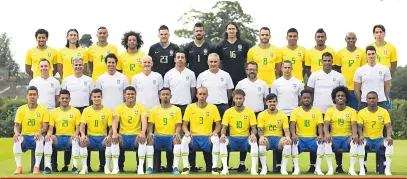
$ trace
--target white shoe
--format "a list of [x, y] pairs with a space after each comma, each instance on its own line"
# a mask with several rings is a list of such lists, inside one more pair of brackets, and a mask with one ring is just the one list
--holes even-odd
[[260, 175], [266, 175], [268, 171], [267, 170], [267, 166], [266, 169], [263, 169], [263, 167], [260, 173]]
[[325, 174], [320, 170], [322, 169], [315, 169], [314, 175], [315, 174], [320, 175], [321, 176]]
[[251, 175], [258, 175], [257, 170], [255, 169], [251, 169]]
[[144, 170], [143, 166], [139, 166], [138, 165], [137, 174], [142, 175], [144, 175], [144, 171], [143, 168]]
[[105, 166], [104, 169], [104, 173], [106, 174], [110, 174], [111, 172], [109, 168], [110, 167]]
[[360, 175], [361, 176], [365, 176], [366, 174], [364, 168], [360, 168], [359, 176]]
[[83, 167], [79, 174], [83, 174], [81, 175], [86, 174], [88, 173], [88, 171], [87, 167]]
[[334, 173], [334, 169], [332, 168], [330, 168], [326, 174], [327, 175], [333, 175]]
[[385, 175], [387, 176], [391, 176], [392, 175], [390, 171], [391, 170], [386, 168], [385, 171]]
[[121, 171], [117, 168], [114, 168], [111, 172], [110, 174], [117, 174]]
[[224, 168], [221, 172], [220, 175], [225, 175], [229, 174], [228, 168]]
[[357, 176], [358, 174], [353, 170], [355, 169], [349, 169], [348, 174], [352, 176]]
[[293, 173], [291, 174], [294, 175], [299, 175], [300, 173], [300, 169], [299, 168], [295, 168]]
[[280, 171], [282, 175], [288, 175], [288, 173], [286, 169], [282, 167], [281, 167]]

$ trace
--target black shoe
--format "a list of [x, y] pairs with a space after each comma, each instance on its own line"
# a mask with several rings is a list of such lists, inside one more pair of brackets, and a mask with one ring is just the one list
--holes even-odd
[[73, 175], [74, 174], [78, 174], [79, 172], [77, 168], [75, 167], [73, 167], [71, 171]]
[[104, 167], [100, 167], [98, 171], [98, 173], [104, 173]]
[[238, 172], [245, 172], [246, 170], [246, 169], [245, 165], [241, 165], [241, 163], [238, 168]]
[[312, 173], [312, 175], [315, 171], [315, 166], [311, 165], [307, 173]]
[[275, 173], [280, 173], [281, 169], [281, 166], [276, 167], [272, 172]]
[[189, 168], [183, 168], [181, 175], [182, 174], [189, 174], [190, 170]]
[[60, 171], [61, 172], [68, 172], [68, 166], [64, 166]]
[[51, 174], [51, 169], [48, 167], [46, 167], [43, 172], [43, 174]]
[[364, 165], [365, 173], [367, 173], [367, 169], [366, 165]]
[[195, 166], [191, 166], [190, 169], [191, 172], [198, 172], [199, 169]]
[[167, 172], [171, 172], [172, 174], [173, 169], [171, 167], [165, 168], [165, 166], [162, 170], [162, 171]]
[[52, 168], [52, 172], [59, 172], [58, 168]]
[[124, 168], [120, 168], [119, 166], [119, 171], [120, 173], [124, 173], [124, 171], [125, 173]]
[[88, 171], [89, 173], [94, 172], [90, 166], [88, 166]]
[[206, 168], [205, 172], [208, 173], [210, 173], [212, 170], [212, 168]]
[[337, 166], [336, 171], [335, 172], [339, 174], [341, 174], [345, 173], [342, 167], [343, 166]]

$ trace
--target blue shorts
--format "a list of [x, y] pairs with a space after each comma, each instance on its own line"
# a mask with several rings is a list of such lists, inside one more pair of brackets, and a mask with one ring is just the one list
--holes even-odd
[[278, 145], [282, 137], [280, 136], [268, 136], [266, 137], [268, 141], [268, 150], [281, 150], [278, 147]]
[[317, 152], [318, 145], [317, 144], [317, 138], [315, 137], [299, 137], [298, 145], [299, 151], [299, 153], [301, 153], [307, 150], [311, 151], [312, 152]]
[[173, 142], [174, 136], [161, 136], [155, 135], [154, 138], [154, 150], [156, 150], [164, 148], [168, 151], [172, 152], [173, 148]]
[[71, 149], [71, 145], [70, 142], [71, 136], [63, 135], [58, 135], [56, 136], [58, 143], [56, 147], [56, 149]]
[[192, 139], [192, 150], [195, 151], [198, 149], [200, 149], [206, 152], [211, 152], [211, 147], [209, 141], [209, 136], [193, 136]]
[[332, 139], [333, 151], [335, 152], [340, 149], [341, 149], [345, 152], [349, 152], [350, 148], [349, 143], [348, 144], [349, 140], [350, 137], [348, 136], [336, 136], [332, 137]]
[[349, 97], [347, 106], [348, 106], [356, 110], [358, 110], [358, 102], [355, 94], [353, 90], [350, 90], [349, 93]]
[[22, 147], [22, 152], [25, 152], [30, 149], [35, 149], [36, 147], [36, 142], [33, 135], [32, 136], [24, 135], [23, 136], [23, 143], [25, 144], [23, 148]]
[[229, 151], [235, 151], [248, 152], [249, 147], [248, 142], [248, 137], [240, 137], [230, 136], [228, 137], [229, 143]]
[[382, 147], [381, 149], [381, 145], [385, 139], [386, 138], [383, 137], [374, 139], [366, 138], [365, 138], [367, 142], [366, 146], [367, 146], [369, 151], [374, 150], [377, 152], [380, 152], [380, 154], [384, 154], [385, 152], [385, 151]]
[[129, 150], [135, 151], [136, 147], [134, 143], [137, 137], [137, 135], [121, 135], [123, 143], [123, 144], [122, 148], [126, 150], [126, 149]]
[[102, 144], [105, 138], [105, 136], [88, 136], [89, 143], [88, 148], [93, 149], [98, 149], [100, 151], [104, 151], [105, 149]]

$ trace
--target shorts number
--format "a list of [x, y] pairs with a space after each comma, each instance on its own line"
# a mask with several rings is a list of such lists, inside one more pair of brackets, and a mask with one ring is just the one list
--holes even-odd
[[200, 119], [200, 124], [203, 124], [204, 122], [204, 121], [203, 117], [199, 117]]
[[306, 127], [310, 127], [310, 120], [304, 120], [304, 126]]
[[344, 124], [344, 119], [343, 118], [339, 118], [338, 121], [338, 126], [343, 126]]
[[230, 51], [230, 55], [229, 53], [230, 57], [231, 58], [236, 58], [236, 54], [235, 51]]
[[242, 128], [242, 121], [237, 121], [237, 122], [236, 126], [237, 124], [237, 128]]
[[376, 122], [377, 121], [372, 121], [372, 128], [375, 128]]
[[99, 121], [97, 120], [95, 120], [94, 123], [94, 127], [98, 127], [98, 125]]
[[160, 63], [168, 63], [168, 56], [160, 56]]
[[130, 116], [128, 116], [128, 123], [131, 124], [132, 124], [132, 117]]
[[35, 119], [28, 119], [28, 124], [26, 125], [31, 126], [35, 126]]
[[62, 123], [62, 127], [68, 127], [68, 120], [63, 120]]
[[167, 118], [163, 118], [164, 125], [167, 125], [168, 121]]
[[263, 58], [263, 65], [267, 65], [268, 64], [268, 60], [265, 56], [265, 58]]

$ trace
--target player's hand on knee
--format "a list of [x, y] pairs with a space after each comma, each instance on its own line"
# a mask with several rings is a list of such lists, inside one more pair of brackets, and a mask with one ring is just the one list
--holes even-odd
[[351, 138], [351, 142], [355, 143], [353, 144], [358, 144], [358, 137], [355, 133], [355, 135], [352, 135]]
[[292, 141], [291, 141], [290, 137], [285, 137], [284, 140], [284, 144], [287, 145], [291, 145]]
[[114, 132], [112, 135], [111, 139], [111, 143], [114, 144], [120, 143], [119, 142], [119, 136], [117, 132]]
[[15, 133], [13, 137], [13, 141], [16, 142], [18, 142], [20, 139], [21, 134], [19, 133]]
[[218, 136], [218, 133], [214, 131], [211, 133], [211, 136]]
[[298, 137], [295, 135], [293, 135], [291, 139], [293, 144], [297, 144], [298, 142]]
[[186, 131], [185, 134], [186, 137], [190, 137], [191, 135], [192, 134], [188, 131]]
[[81, 136], [80, 139], [80, 144], [83, 146], [85, 146], [87, 141], [87, 137], [85, 136]]
[[48, 133], [45, 137], [45, 141], [48, 142], [51, 140], [51, 135], [49, 134]]
[[34, 137], [35, 141], [37, 141], [41, 139], [42, 139], [42, 137], [41, 133], [37, 133], [33, 135], [35, 136]]
[[388, 143], [388, 147], [389, 146], [393, 145], [393, 139], [391, 137], [387, 137], [386, 139]]
[[139, 144], [145, 144], [147, 140], [146, 141], [146, 137], [145, 133], [143, 133], [141, 132], [138, 136], [139, 140]]
[[250, 141], [254, 143], [257, 142], [257, 138], [256, 135], [252, 134], [250, 136]]
[[324, 142], [324, 139], [322, 135], [319, 135], [317, 138], [318, 143], [320, 144]]
[[225, 143], [226, 142], [226, 138], [225, 134], [222, 134], [220, 139], [220, 143]]
[[358, 140], [359, 145], [363, 145], [365, 141], [364, 136], [360, 136]]
[[330, 135], [327, 134], [324, 138], [324, 142], [329, 143], [331, 143], [332, 139]]
[[264, 136], [260, 136], [259, 140], [259, 144], [262, 145], [266, 145], [267, 141], [266, 143], [266, 138]]

